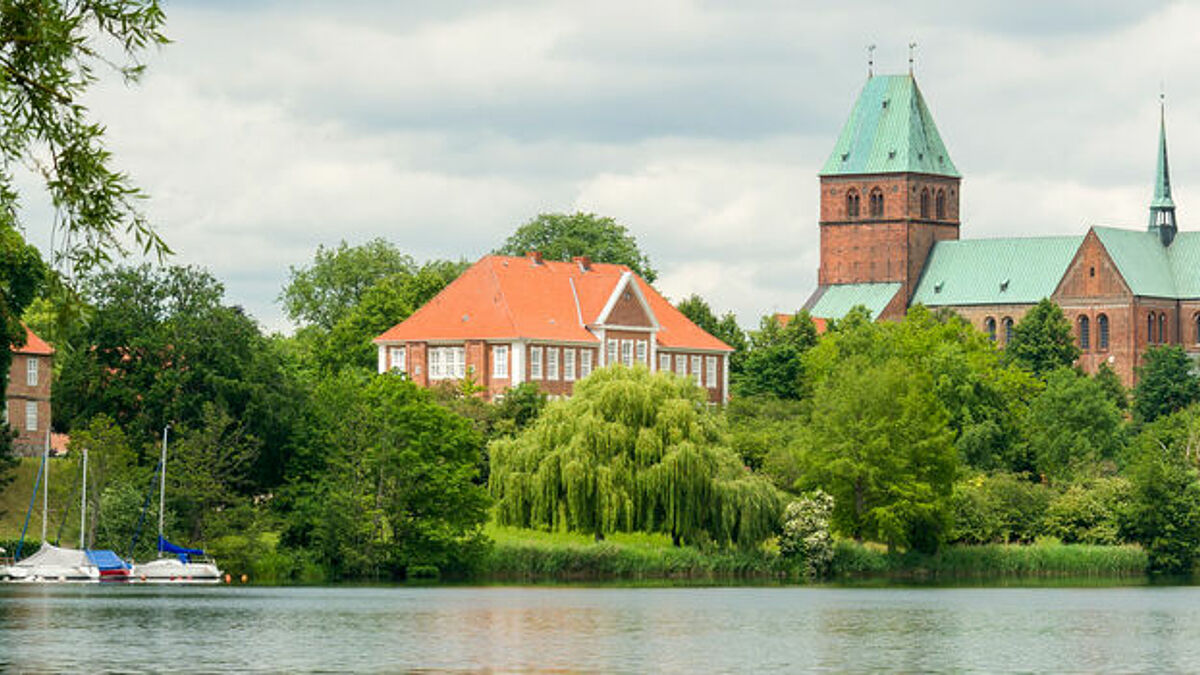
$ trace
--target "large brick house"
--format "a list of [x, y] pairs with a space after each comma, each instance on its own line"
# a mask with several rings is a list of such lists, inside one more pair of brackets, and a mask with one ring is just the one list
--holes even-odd
[[593, 369], [616, 363], [644, 365], [653, 371], [667, 371], [692, 378], [708, 391], [711, 402], [728, 400], [728, 357], [732, 349], [691, 322], [646, 282], [624, 265], [594, 263], [583, 257], [566, 262], [544, 260], [537, 252], [523, 257], [487, 256], [478, 261], [434, 298], [403, 321], [376, 338], [379, 371], [400, 370], [421, 386], [471, 377], [489, 399], [522, 382], [534, 382], [550, 396], [570, 396], [575, 381], [587, 376]]
[[40, 454], [46, 442], [51, 423], [51, 389], [53, 348], [26, 327], [26, 341], [24, 346], [12, 348], [13, 356], [5, 398], [5, 419], [17, 434], [13, 446], [19, 454], [31, 455]]
[[961, 178], [945, 147], [912, 74], [869, 77], [820, 175], [820, 263], [817, 288], [804, 306], [815, 318], [839, 318], [856, 305], [865, 305], [878, 320], [897, 320], [914, 304], [954, 309], [1004, 346], [1015, 323], [1038, 301], [1048, 297], [1060, 306], [1073, 325], [1082, 354], [1078, 364], [1090, 373], [1105, 361], [1130, 385], [1141, 357], [1149, 346], [1163, 343], [1183, 345], [1192, 356], [1200, 356], [1200, 232], [1178, 232], [1171, 194], [1164, 119], [1160, 118], [1157, 170], [1147, 229], [1132, 230], [1092, 226], [1083, 235], [960, 240], [959, 200]]

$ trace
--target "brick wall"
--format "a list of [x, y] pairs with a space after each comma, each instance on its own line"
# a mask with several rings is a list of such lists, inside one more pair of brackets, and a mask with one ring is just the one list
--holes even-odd
[[[13, 355], [8, 386], [6, 393], [8, 418], [11, 428], [18, 433], [13, 442], [14, 448], [19, 454], [36, 455], [42, 451], [51, 422], [52, 409], [51, 404], [52, 357], [17, 353]], [[26, 429], [26, 406], [29, 401], [34, 402], [37, 409], [37, 429]], [[30, 361], [36, 364], [37, 372], [37, 384], [33, 386], [27, 385], [27, 368]]]

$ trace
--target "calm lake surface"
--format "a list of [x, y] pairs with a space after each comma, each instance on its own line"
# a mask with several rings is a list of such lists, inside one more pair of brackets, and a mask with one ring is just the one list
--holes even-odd
[[181, 588], [0, 585], [0, 671], [387, 671], [410, 670], [755, 672], [813, 670], [854, 671], [1200, 671], [1200, 587], [1134, 587], [1095, 589], [1009, 588], [581, 588], [577, 587], [327, 588]]

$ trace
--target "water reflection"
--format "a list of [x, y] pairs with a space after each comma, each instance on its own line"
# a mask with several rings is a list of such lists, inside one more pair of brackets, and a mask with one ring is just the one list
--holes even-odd
[[169, 588], [82, 586], [1, 586], [0, 591], [0, 670], [78, 670], [305, 671], [389, 671], [419, 668], [454, 670], [547, 670], [719, 672], [822, 670], [889, 671], [1115, 671], [1146, 670], [1200, 671], [1200, 588], [1027, 589], [663, 588]]

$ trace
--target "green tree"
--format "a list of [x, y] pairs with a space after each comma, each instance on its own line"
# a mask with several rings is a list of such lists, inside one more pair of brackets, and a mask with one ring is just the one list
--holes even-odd
[[245, 424], [247, 433], [264, 444], [251, 471], [257, 485], [273, 485], [280, 479], [298, 414], [299, 386], [286, 369], [278, 345], [262, 336], [256, 323], [239, 308], [222, 304], [224, 289], [208, 272], [190, 267], [153, 268], [147, 265], [109, 270], [85, 280], [85, 292], [95, 308], [77, 340], [90, 347], [66, 354], [62, 374], [54, 389], [56, 424], [73, 428], [102, 413], [114, 419], [131, 438], [131, 444], [140, 449], [158, 438], [164, 426], [195, 427], [203, 417], [206, 404], [214, 404]]
[[247, 503], [253, 464], [261, 450], [261, 441], [248, 433], [244, 424], [234, 418], [223, 408], [210, 402], [204, 404], [199, 417], [177, 431], [174, 441], [169, 443], [167, 481], [167, 496], [171, 509], [179, 518], [179, 525], [186, 533], [188, 541], [200, 543], [220, 533], [225, 528], [213, 527], [212, 522], [226, 511]]
[[309, 551], [337, 578], [402, 578], [412, 567], [432, 565], [450, 571], [468, 566], [480, 555], [489, 500], [485, 489], [476, 483], [482, 440], [468, 422], [433, 402], [431, 393], [395, 374], [367, 375], [358, 371], [345, 371], [316, 385], [301, 462], [286, 495], [284, 544]]
[[1059, 368], [1072, 366], [1080, 354], [1069, 323], [1058, 306], [1048, 299], [1043, 299], [1029, 311], [1013, 328], [1013, 335], [1005, 349], [1006, 356], [1010, 361], [1027, 369], [1040, 377]]
[[1129, 407], [1129, 392], [1122, 382], [1119, 375], [1106, 363], [1102, 362], [1093, 377], [1097, 383], [1105, 393], [1121, 411], [1126, 411]]
[[1046, 389], [1031, 403], [1023, 426], [1038, 474], [1053, 481], [1064, 481], [1083, 474], [1096, 474], [1102, 461], [1113, 461], [1124, 447], [1123, 417], [1109, 395], [1096, 380], [1082, 375], [1072, 369], [1061, 368], [1046, 375]]
[[343, 240], [334, 248], [318, 247], [311, 265], [298, 268], [289, 267], [289, 279], [279, 298], [289, 319], [303, 326], [312, 325], [329, 331], [360, 302], [364, 293], [380, 282], [390, 277], [412, 275], [417, 269], [416, 261], [387, 241], [377, 238], [357, 246], [350, 246]]
[[950, 522], [950, 497], [957, 461], [946, 410], [932, 393], [930, 376], [893, 359], [877, 366], [858, 360], [847, 361], [814, 394], [810, 444], [806, 457], [805, 488], [820, 488], [835, 497], [834, 526], [841, 532], [857, 539], [870, 538], [887, 543], [889, 548], [902, 547], [933, 551], [946, 539]]
[[1133, 390], [1133, 414], [1139, 422], [1148, 423], [1182, 409], [1195, 402], [1200, 401], [1200, 380], [1192, 372], [1193, 363], [1180, 345], [1161, 345], [1149, 348], [1144, 355], [1142, 363], [1136, 369], [1138, 381]]
[[572, 214], [558, 213], [542, 213], [518, 228], [495, 253], [501, 255], [522, 256], [531, 251], [541, 252], [545, 259], [563, 261], [578, 256], [585, 256], [596, 262], [626, 265], [648, 282], [652, 282], [658, 277], [647, 256], [641, 252], [634, 238], [624, 226], [609, 218], [590, 213], [577, 212]]
[[731, 312], [727, 312], [719, 320], [705, 300], [694, 293], [678, 303], [675, 307], [696, 325], [734, 349], [730, 357], [730, 373], [735, 376], [742, 371], [742, 364], [748, 344], [746, 334], [737, 323], [736, 316]]
[[773, 315], [764, 316], [761, 320], [759, 330], [750, 334], [750, 346], [742, 360], [741, 373], [733, 380], [733, 391], [740, 396], [772, 396], [784, 399], [804, 399], [810, 385], [806, 380], [803, 355], [817, 344], [817, 331], [812, 319], [804, 309], [790, 318], [785, 324]]
[[533, 425], [515, 438], [494, 441], [490, 448], [492, 462], [490, 488], [497, 501], [496, 516], [500, 524], [588, 532], [600, 538], [611, 532], [647, 531], [669, 533], [675, 543], [756, 546], [777, 530], [783, 506], [781, 496], [765, 479], [749, 473], [721, 438], [715, 417], [705, 410], [706, 394], [688, 380], [661, 373], [652, 375], [646, 369], [615, 366], [596, 371], [576, 385], [574, 395], [568, 400], [552, 402]]
[[1127, 472], [1132, 493], [1126, 505], [1122, 519], [1122, 532], [1128, 538], [1139, 543], [1146, 549], [1149, 559], [1149, 572], [1157, 574], [1191, 574], [1200, 558], [1200, 477], [1197, 473], [1194, 454], [1190, 456], [1196, 436], [1198, 413], [1194, 408], [1158, 419], [1147, 427], [1138, 438], [1137, 453]]

